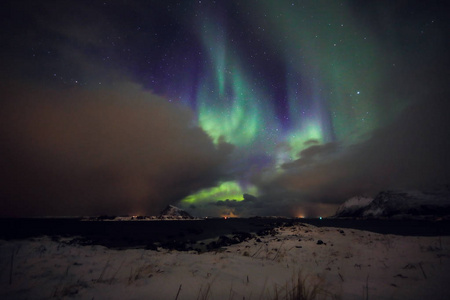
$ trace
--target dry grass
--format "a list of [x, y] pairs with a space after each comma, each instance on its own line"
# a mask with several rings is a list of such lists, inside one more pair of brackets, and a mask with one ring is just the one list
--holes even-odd
[[291, 282], [286, 282], [285, 286], [274, 286], [274, 296], [268, 298], [275, 300], [303, 300], [326, 299], [336, 299], [340, 298], [336, 295], [334, 295], [324, 289], [324, 283], [322, 279], [317, 277], [303, 276], [302, 272], [300, 271], [292, 276]]

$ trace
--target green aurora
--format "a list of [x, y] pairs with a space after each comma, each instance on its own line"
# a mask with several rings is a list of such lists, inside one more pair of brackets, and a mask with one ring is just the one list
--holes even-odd
[[[228, 27], [220, 22], [213, 22], [215, 14], [207, 14], [201, 30], [204, 51], [208, 54], [207, 69], [199, 85], [196, 99], [199, 125], [217, 142], [221, 139], [254, 154], [260, 152], [276, 158], [275, 170], [283, 172], [281, 165], [299, 158], [301, 151], [313, 144], [323, 144], [337, 141], [346, 145], [358, 142], [390, 116], [382, 116], [375, 103], [377, 91], [383, 81], [384, 68], [393, 67], [385, 62], [376, 35], [359, 23], [346, 3], [323, 1], [307, 2], [299, 6], [286, 1], [264, 1], [255, 10], [253, 6], [245, 7], [249, 12], [246, 23], [267, 48], [260, 51], [260, 56], [269, 51], [278, 61], [277, 66], [284, 69], [285, 99], [274, 99], [275, 95], [260, 82], [261, 75], [252, 71], [245, 60], [243, 51], [227, 33]], [[220, 183], [216, 188], [202, 190], [185, 198], [183, 202], [190, 203], [230, 199], [242, 200], [242, 193], [257, 193], [253, 187], [251, 191], [239, 185], [239, 181]], [[277, 105], [285, 106], [286, 113], [282, 117], [277, 112]], [[396, 105], [402, 106], [397, 100]]]

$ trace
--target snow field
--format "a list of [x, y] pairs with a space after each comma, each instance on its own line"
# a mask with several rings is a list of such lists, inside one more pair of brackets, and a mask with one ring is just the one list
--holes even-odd
[[52, 239], [45, 237], [30, 240], [0, 241], [0, 299], [209, 299], [284, 299], [297, 283], [298, 275], [308, 289], [319, 288], [318, 299], [424, 299], [430, 297], [437, 299], [449, 299], [448, 276], [450, 269], [450, 237], [417, 237], [386, 235], [351, 229], [321, 228], [300, 224], [294, 226], [278, 228], [276, 234], [256, 238], [216, 251], [199, 254], [195, 252], [181, 252], [163, 249], [156, 251], [140, 249], [115, 250], [99, 246], [82, 246], [70, 241], [74, 238]]

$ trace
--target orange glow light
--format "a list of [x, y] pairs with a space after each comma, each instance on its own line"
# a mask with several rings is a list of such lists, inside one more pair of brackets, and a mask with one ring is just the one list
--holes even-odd
[[232, 212], [228, 212], [228, 214], [222, 214], [221, 217], [225, 219], [231, 218], [235, 218], [239, 217]]

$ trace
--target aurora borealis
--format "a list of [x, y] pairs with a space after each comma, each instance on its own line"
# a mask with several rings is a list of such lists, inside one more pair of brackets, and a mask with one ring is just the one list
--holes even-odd
[[[199, 124], [216, 141], [221, 137], [249, 153], [269, 156], [268, 160], [275, 158], [276, 167], [284, 163], [298, 158], [299, 152], [309, 146], [304, 143], [312, 140], [322, 143], [334, 142], [353, 135], [357, 137], [377, 127], [377, 113], [364, 93], [371, 95], [378, 79], [377, 74], [376, 44], [369, 40], [376, 39], [353, 24], [348, 7], [340, 5], [321, 3], [301, 5], [298, 9], [291, 2], [265, 2], [257, 10], [256, 17], [245, 17], [246, 22], [251, 26], [250, 30], [253, 39], [258, 40], [263, 47], [243, 58], [243, 54], [224, 24], [221, 20], [228, 20], [220, 10], [205, 16], [207, 21], [200, 25], [202, 46], [207, 53], [206, 74], [201, 78], [195, 100], [198, 114]], [[319, 14], [327, 14], [327, 24], [320, 19], [314, 21], [313, 16], [307, 16], [315, 9], [319, 9]], [[251, 47], [252, 39], [243, 43], [247, 51]], [[220, 20], [215, 23], [209, 19]]]
[[22, 206], [32, 207], [24, 214], [152, 214], [168, 203], [182, 206], [196, 215], [324, 215], [332, 213], [336, 205], [357, 194], [369, 195], [384, 189], [417, 188], [449, 183], [449, 173], [446, 111], [448, 95], [448, 21], [440, 2], [364, 1], [202, 1], [10, 1], [2, 4], [2, 34], [7, 42], [2, 47], [2, 131], [4, 164], [2, 209], [5, 215], [20, 215]]

